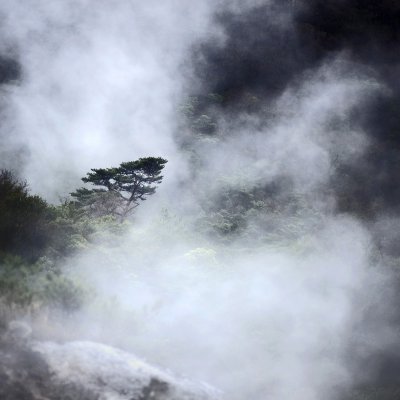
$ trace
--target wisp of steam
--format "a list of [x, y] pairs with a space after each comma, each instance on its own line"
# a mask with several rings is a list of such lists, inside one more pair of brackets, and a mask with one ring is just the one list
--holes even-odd
[[[387, 277], [371, 254], [374, 246], [373, 237], [365, 221], [338, 211], [337, 199], [331, 186], [339, 165], [361, 162], [372, 141], [361, 124], [353, 124], [354, 113], [374, 98], [385, 95], [387, 87], [372, 69], [354, 59], [345, 48], [308, 62], [306, 53], [292, 62], [301, 47], [293, 21], [296, 13], [305, 11], [301, 2], [247, 1], [134, 1], [78, 0], [49, 2], [44, 0], [2, 1], [0, 5], [0, 55], [20, 64], [19, 76], [2, 85], [1, 167], [12, 168], [28, 181], [33, 191], [56, 203], [81, 184], [79, 179], [91, 168], [108, 167], [144, 156], [161, 156], [168, 159], [164, 181], [154, 196], [138, 207], [129, 230], [116, 245], [82, 251], [66, 262], [65, 271], [92, 286], [96, 293], [96, 302], [53, 329], [53, 337], [101, 341], [128, 350], [167, 370], [215, 386], [226, 399], [320, 400], [337, 397], [360, 377], [358, 359], [393, 343], [393, 333], [380, 315], [367, 322], [361, 317], [387, 285]], [[236, 188], [271, 184], [282, 179], [282, 204], [289, 195], [299, 196], [306, 203], [300, 212], [283, 209], [278, 222], [249, 215], [245, 217], [254, 229], [227, 241], [219, 241], [196, 223], [205, 214], [204, 201], [216, 202], [224, 183]], [[218, 138], [201, 135], [191, 138], [179, 109], [195, 93], [211, 93], [244, 81], [247, 76], [249, 82], [226, 97], [232, 104], [210, 110], [218, 127]], [[257, 112], [240, 108], [249, 87], [257, 94]], [[256, 81], [258, 61], [271, 66], [269, 75]], [[189, 140], [200, 165], [193, 173], [191, 150], [181, 144]], [[258, 52], [257, 39], [265, 40], [267, 50]], [[246, 58], [256, 68], [247, 73], [243, 64]], [[291, 223], [301, 231], [294, 239]], [[251, 20], [262, 12], [264, 16], [251, 25]], [[278, 230], [279, 240], [270, 239]], [[217, 57], [227, 49], [233, 52]]]

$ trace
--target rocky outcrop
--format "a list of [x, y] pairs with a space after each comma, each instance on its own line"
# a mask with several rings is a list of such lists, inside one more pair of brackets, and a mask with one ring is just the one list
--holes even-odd
[[30, 341], [27, 337], [29, 329], [17, 324], [3, 336], [0, 345], [0, 400], [208, 400], [216, 398], [216, 391], [205, 385], [195, 384], [188, 380], [178, 379], [171, 374], [149, 365], [133, 355], [105, 345], [91, 342], [73, 342], [61, 344], [50, 342]]

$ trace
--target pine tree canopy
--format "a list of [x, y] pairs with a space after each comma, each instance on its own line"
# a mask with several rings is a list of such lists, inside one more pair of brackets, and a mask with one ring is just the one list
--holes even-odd
[[146, 157], [134, 161], [122, 162], [119, 167], [93, 169], [81, 181], [95, 185], [94, 189], [81, 188], [70, 194], [75, 200], [74, 202], [76, 206], [96, 216], [111, 215], [119, 217], [123, 220], [138, 206], [140, 201], [146, 200], [147, 196], [154, 194], [157, 186], [163, 179], [161, 172], [167, 162], [165, 159], [158, 157]]

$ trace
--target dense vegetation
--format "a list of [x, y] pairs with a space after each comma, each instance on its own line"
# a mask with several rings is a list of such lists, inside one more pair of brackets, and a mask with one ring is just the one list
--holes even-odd
[[[106, 244], [114, 237], [118, 237], [125, 229], [124, 219], [138, 205], [138, 201], [154, 193], [157, 185], [163, 180], [160, 172], [166, 162], [164, 159], [149, 157], [135, 161], [121, 164], [119, 168], [93, 170], [83, 181], [93, 183], [97, 188], [91, 190], [83, 188], [73, 193], [73, 198], [58, 205], [51, 205], [39, 196], [30, 194], [27, 183], [16, 178], [12, 172], [7, 170], [0, 171], [0, 310], [3, 314], [1, 321], [2, 325], [15, 314], [35, 314], [44, 310], [69, 313], [79, 309], [89, 294], [90, 288], [85, 287], [73, 277], [63, 274], [62, 264], [79, 250], [83, 250], [100, 243]], [[107, 180], [99, 178], [100, 174], [108, 174]], [[109, 196], [106, 203], [112, 206], [106, 208], [104, 200], [105, 196]], [[98, 187], [107, 186], [107, 191]]]

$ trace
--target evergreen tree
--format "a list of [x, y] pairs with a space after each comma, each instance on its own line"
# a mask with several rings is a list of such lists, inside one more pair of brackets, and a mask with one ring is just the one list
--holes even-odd
[[123, 220], [138, 206], [140, 202], [146, 200], [147, 196], [155, 193], [157, 185], [160, 184], [163, 178], [161, 172], [167, 162], [165, 159], [158, 157], [147, 157], [132, 161], [121, 163], [119, 167], [93, 169], [81, 181], [95, 185], [94, 189], [81, 188], [71, 194], [75, 199], [75, 205], [79, 208], [84, 210], [95, 216], [112, 215], [120, 218]]

